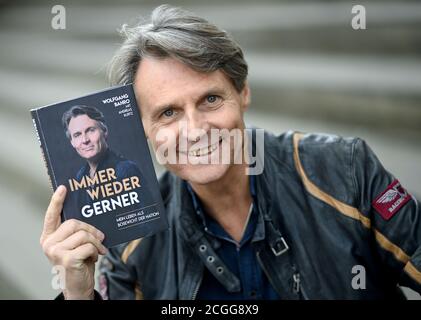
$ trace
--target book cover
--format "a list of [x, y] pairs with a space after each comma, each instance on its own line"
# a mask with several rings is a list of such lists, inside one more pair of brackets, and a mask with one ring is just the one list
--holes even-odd
[[148, 236], [168, 228], [167, 220], [156, 176], [132, 86], [132, 84], [111, 88], [85, 96], [31, 110], [31, 114], [53, 190], [60, 185], [65, 185], [67, 189], [61, 220], [78, 219], [94, 226], [105, 234], [104, 245], [110, 247], [142, 237]]

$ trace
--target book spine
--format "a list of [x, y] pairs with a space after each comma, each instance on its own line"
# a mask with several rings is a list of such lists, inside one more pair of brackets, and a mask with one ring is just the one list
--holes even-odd
[[40, 147], [45, 167], [46, 167], [47, 171], [48, 179], [49, 177], [50, 186], [53, 192], [57, 187], [54, 183], [51, 166], [47, 160], [46, 155], [45, 143], [42, 137], [41, 127], [39, 121], [37, 110], [31, 110], [31, 114], [33, 123], [37, 137]]

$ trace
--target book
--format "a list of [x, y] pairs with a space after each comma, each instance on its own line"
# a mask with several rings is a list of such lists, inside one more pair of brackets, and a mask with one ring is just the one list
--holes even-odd
[[37, 108], [31, 110], [31, 115], [53, 190], [60, 185], [66, 186], [67, 191], [62, 213], [62, 221], [70, 219], [78, 219], [94, 226], [105, 234], [104, 245], [109, 248], [139, 238], [148, 236], [169, 228], [157, 179], [132, 85], [130, 84], [111, 88], [74, 99]]

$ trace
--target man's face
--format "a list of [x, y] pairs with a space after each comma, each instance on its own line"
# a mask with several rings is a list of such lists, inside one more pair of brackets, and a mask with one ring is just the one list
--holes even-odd
[[71, 143], [81, 157], [87, 160], [93, 161], [97, 161], [102, 152], [107, 148], [106, 135], [103, 131], [99, 126], [96, 120], [91, 119], [86, 115], [79, 115], [71, 119], [68, 126], [68, 130], [71, 137]]
[[[211, 141], [211, 131], [215, 132], [218, 129], [245, 129], [243, 114], [249, 103], [249, 90], [247, 84], [241, 93], [236, 90], [229, 78], [220, 70], [208, 73], [198, 72], [181, 63], [174, 59], [168, 58], [164, 59], [144, 58], [140, 64], [135, 78], [134, 87], [141, 111], [143, 124], [147, 135], [150, 140], [155, 151], [164, 143], [168, 146], [168, 140], [163, 142], [160, 136], [163, 131], [168, 132], [174, 137], [173, 142], [177, 155], [177, 161], [182, 156], [195, 157], [200, 160], [205, 157], [209, 160], [207, 164], [193, 164], [189, 161], [182, 163], [166, 163], [166, 167], [181, 178], [194, 183], [205, 184], [216, 181], [224, 176], [233, 167], [232, 163], [222, 163], [213, 158], [221, 157], [223, 141], [230, 149], [231, 157], [234, 152], [234, 146], [229, 142], [230, 138], [223, 140], [219, 139]], [[180, 124], [184, 125], [186, 130], [180, 130]], [[180, 144], [181, 140], [188, 142]]]

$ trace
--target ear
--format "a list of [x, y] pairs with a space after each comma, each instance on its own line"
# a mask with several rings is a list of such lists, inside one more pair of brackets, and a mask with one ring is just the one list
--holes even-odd
[[248, 81], [246, 80], [243, 88], [240, 94], [242, 101], [242, 111], [245, 112], [248, 108], [250, 104], [251, 98], [250, 87], [249, 89]]

